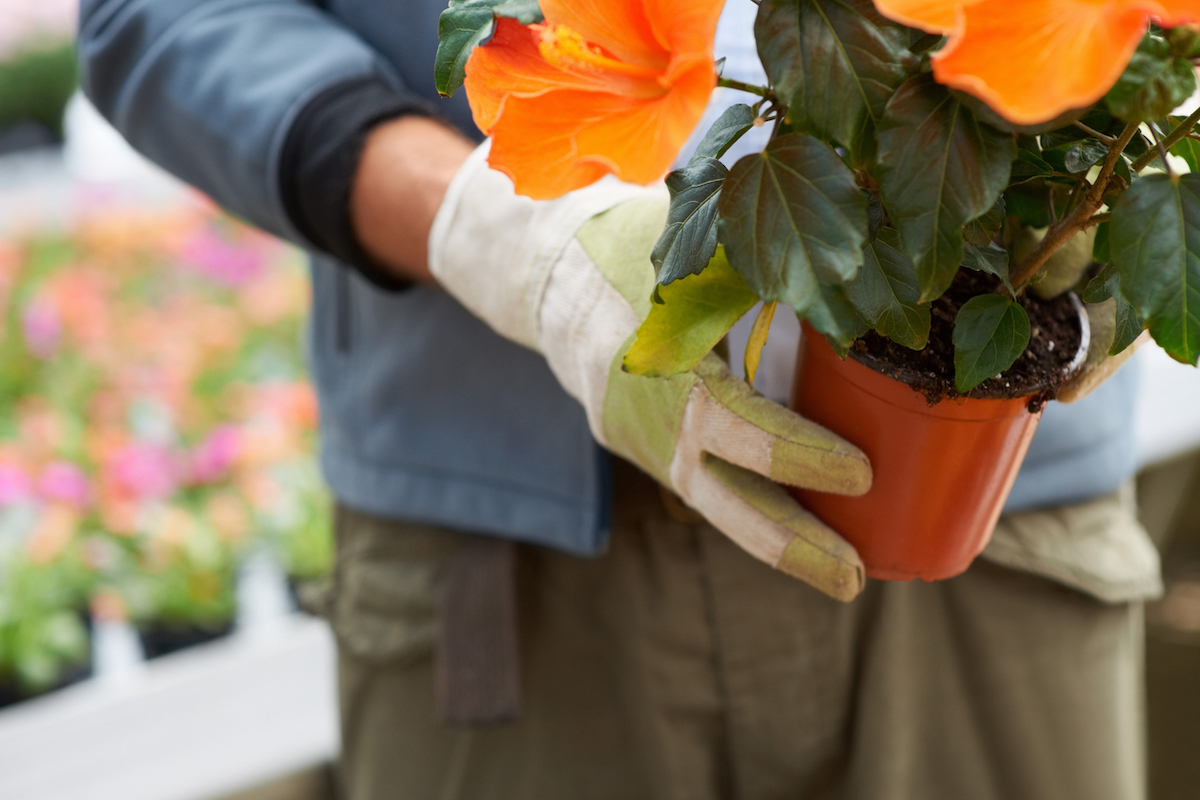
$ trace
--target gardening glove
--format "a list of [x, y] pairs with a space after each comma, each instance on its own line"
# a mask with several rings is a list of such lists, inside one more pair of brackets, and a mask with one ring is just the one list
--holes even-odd
[[[1084, 398], [1117, 372], [1149, 338], [1148, 332], [1144, 332], [1129, 346], [1113, 357], [1110, 352], [1118, 331], [1116, 300], [1110, 299], [1102, 303], [1084, 305], [1089, 321], [1090, 336], [1086, 358], [1077, 375], [1060, 388], [1057, 397], [1058, 401], [1069, 404]], [[1051, 256], [1043, 270], [1031, 284], [1031, 290], [1043, 299], [1049, 299], [1078, 286], [1086, 271], [1093, 262], [1093, 251], [1097, 229], [1093, 228], [1077, 234]], [[1018, 234], [1014, 246], [1014, 260], [1019, 263], [1045, 237], [1046, 229], [1023, 228]]]
[[429, 240], [430, 269], [443, 288], [500, 334], [542, 354], [566, 391], [583, 405], [594, 437], [605, 447], [646, 471], [754, 557], [844, 602], [856, 597], [864, 585], [864, 568], [853, 547], [801, 507], [777, 483], [849, 495], [865, 494], [873, 478], [866, 455], [845, 440], [759, 395], [711, 353], [692, 371], [669, 378], [642, 378], [622, 371], [622, 360], [649, 308], [655, 276], [649, 255], [665, 221], [669, 199], [664, 187], [637, 187], [609, 178], [556, 200], [537, 202], [515, 195], [511, 181], [486, 165], [487, 144], [473, 154], [455, 177], [438, 212]]
[[1091, 333], [1086, 358], [1077, 375], [1060, 388], [1056, 400], [1068, 404], [1081, 400], [1114, 375], [1134, 354], [1140, 347], [1150, 341], [1149, 331], [1143, 331], [1134, 342], [1115, 355], [1110, 355], [1110, 350], [1115, 340], [1118, 328], [1117, 315], [1117, 301], [1111, 298], [1099, 304], [1084, 303], [1084, 307], [1089, 319]]

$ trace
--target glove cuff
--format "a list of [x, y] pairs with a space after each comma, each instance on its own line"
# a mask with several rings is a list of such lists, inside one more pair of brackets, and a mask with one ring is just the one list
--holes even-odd
[[433, 223], [429, 240], [429, 270], [447, 292], [501, 335], [542, 354], [541, 308], [550, 274], [581, 227], [591, 218], [646, 190], [611, 177], [552, 201], [535, 201], [515, 193], [510, 178], [487, 165], [490, 141], [476, 149], [453, 178]]

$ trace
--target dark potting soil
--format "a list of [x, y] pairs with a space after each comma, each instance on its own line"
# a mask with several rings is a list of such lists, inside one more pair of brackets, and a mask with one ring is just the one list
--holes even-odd
[[[932, 304], [931, 340], [922, 351], [914, 351], [872, 332], [855, 342], [851, 351], [852, 357], [879, 372], [909, 385], [934, 404], [943, 399], [963, 396], [955, 389], [954, 370], [953, 323], [959, 309], [971, 297], [994, 290], [999, 284], [998, 278], [962, 268], [949, 290]], [[1058, 390], [1070, 376], [1065, 372], [1079, 349], [1082, 334], [1077, 308], [1067, 293], [1046, 302], [1028, 293], [1018, 299], [1031, 318], [1031, 336], [1029, 346], [1008, 371], [987, 380], [966, 394], [969, 398], [1010, 399], [1030, 397], [1030, 411], [1036, 411], [1056, 396]]]

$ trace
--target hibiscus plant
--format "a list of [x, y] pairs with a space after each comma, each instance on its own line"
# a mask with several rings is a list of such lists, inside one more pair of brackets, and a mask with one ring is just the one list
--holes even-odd
[[[1182, 119], [1171, 114], [1197, 90], [1194, 64], [1200, 53], [1200, 0], [873, 0], [760, 0], [754, 32], [768, 83], [761, 87], [723, 78], [711, 53], [720, 0], [613, 0], [609, 2], [453, 0], [441, 18], [438, 89], [448, 95], [465, 81], [477, 124], [494, 139], [489, 162], [513, 177], [518, 192], [537, 198], [557, 196], [608, 174], [647, 184], [667, 171], [717, 85], [743, 91], [748, 101], [729, 107], [709, 129], [688, 163], [666, 176], [671, 199], [668, 221], [652, 257], [658, 276], [652, 309], [624, 363], [629, 371], [662, 376], [689, 369], [755, 304], [764, 301], [746, 359], [751, 373], [777, 303], [789, 305], [842, 353], [870, 330], [916, 351], [928, 345], [932, 305], [965, 269], [990, 273], [994, 285], [961, 304], [954, 321], [955, 385], [963, 393], [1012, 366], [1030, 342], [1030, 321], [1021, 299], [1026, 293], [1053, 294], [1073, 286], [1116, 317], [1111, 354], [1126, 349], [1146, 329], [1173, 358], [1194, 364], [1200, 354], [1200, 138], [1195, 131], [1200, 111]], [[766, 148], [727, 166], [720, 158], [746, 131], [765, 125], [772, 131]]]

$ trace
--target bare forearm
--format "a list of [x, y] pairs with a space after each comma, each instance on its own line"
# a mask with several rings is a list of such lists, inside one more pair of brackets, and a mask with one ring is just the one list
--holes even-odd
[[470, 141], [449, 127], [425, 117], [408, 116], [381, 125], [369, 135], [360, 160], [350, 199], [350, 212], [353, 228], [362, 246], [372, 259], [397, 277], [431, 285], [435, 283], [429, 272], [427, 246], [430, 229], [450, 181], [475, 146]]

